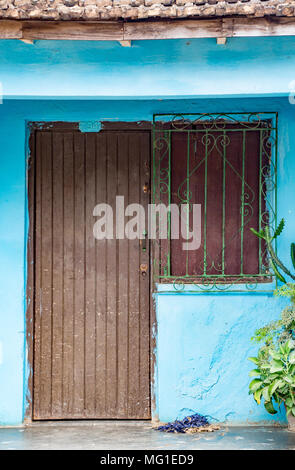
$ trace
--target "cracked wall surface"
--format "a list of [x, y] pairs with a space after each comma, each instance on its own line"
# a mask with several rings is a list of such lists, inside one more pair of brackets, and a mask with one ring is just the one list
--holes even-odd
[[253, 367], [247, 357], [255, 355], [258, 348], [249, 341], [256, 328], [260, 327], [269, 320], [277, 318], [281, 307], [281, 302], [263, 295], [227, 295], [215, 297], [211, 295], [189, 295], [185, 296], [160, 294], [157, 301], [158, 335], [157, 361], [158, 367], [158, 414], [160, 421], [167, 422], [196, 412], [208, 416], [212, 422], [225, 422], [231, 424], [259, 423], [286, 422], [283, 410], [274, 417], [268, 414], [262, 406], [258, 406], [248, 394], [249, 372]]

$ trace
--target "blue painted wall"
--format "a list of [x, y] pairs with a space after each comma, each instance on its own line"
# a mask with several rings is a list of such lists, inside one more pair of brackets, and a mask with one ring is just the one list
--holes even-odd
[[106, 41], [102, 42], [68, 41], [38, 41], [33, 45], [25, 44], [18, 40], [0, 40], [0, 79], [3, 83], [4, 96], [70, 96], [117, 97], [190, 96], [258, 95], [289, 93], [289, 83], [295, 78], [295, 37], [266, 37], [264, 38], [233, 38], [228, 40], [225, 46], [218, 46], [215, 39], [170, 40], [160, 41], [132, 41], [132, 48], [124, 48], [118, 42]]
[[[160, 419], [166, 421], [176, 417], [181, 418], [194, 412], [209, 416], [211, 420], [239, 424], [272, 421], [273, 417], [267, 414], [262, 406], [257, 406], [252, 397], [248, 395], [249, 371], [253, 368], [247, 358], [255, 354], [256, 348], [251, 345], [249, 339], [255, 330], [265, 322], [276, 319], [282, 303], [264, 295], [233, 295], [227, 294], [222, 296], [206, 295], [159, 295], [157, 301], [158, 323], [158, 407]], [[275, 419], [284, 422], [284, 413], [280, 413]]]
[[[18, 424], [23, 421], [26, 389], [25, 316], [25, 296], [26, 270], [25, 257], [28, 216], [26, 205], [26, 121], [59, 120], [84, 122], [106, 120], [124, 120], [128, 121], [151, 120], [153, 113], [279, 111], [279, 215], [286, 218], [287, 227], [279, 246], [281, 257], [289, 262], [289, 244], [293, 239], [295, 228], [294, 212], [295, 208], [295, 160], [293, 155], [295, 150], [295, 106], [290, 105], [287, 96], [281, 98], [171, 99], [166, 99], [163, 87], [161, 99], [89, 100], [4, 100], [0, 108], [0, 343], [0, 424]], [[230, 295], [214, 296], [170, 295], [163, 293], [156, 296], [158, 328], [157, 343], [156, 396], [157, 406], [156, 415], [162, 420], [169, 420], [187, 413], [187, 409], [211, 415], [215, 419], [238, 423], [247, 421], [255, 422], [271, 419], [264, 410], [253, 403], [247, 393], [248, 371], [252, 367], [245, 357], [256, 352], [249, 340], [255, 328], [278, 315], [284, 302], [265, 295]], [[53, 48], [54, 43], [38, 45], [43, 51], [38, 57], [32, 55], [29, 63], [28, 55], [23, 52], [27, 46], [14, 42], [10, 60], [7, 51], [0, 43], [2, 58], [0, 68], [0, 81], [3, 76], [4, 88], [11, 85], [11, 92], [24, 89], [28, 92], [41, 91], [38, 71], [38, 62], [43, 71], [49, 69], [52, 78], [56, 76], [47, 64], [54, 60]], [[113, 61], [107, 77], [120, 76], [120, 55], [115, 46], [118, 62]], [[251, 83], [250, 89], [245, 82], [239, 91], [247, 93], [255, 88], [255, 70], [251, 69], [247, 72]], [[69, 46], [65, 44], [63, 50], [56, 48], [55, 53], [58, 62], [61, 55], [65, 57]], [[232, 69], [224, 63], [223, 72], [230, 80]], [[93, 61], [97, 60], [96, 51], [102, 46], [93, 44]], [[179, 45], [179, 62], [183, 61], [184, 47]], [[191, 83], [181, 83], [182, 89], [189, 93]], [[58, 85], [55, 81], [50, 91], [58, 94]], [[281, 75], [280, 82], [286, 93], [285, 80], [285, 75]], [[249, 57], [256, 66], [255, 53], [250, 51]], [[87, 84], [86, 65], [83, 69], [83, 82]], [[169, 49], [168, 42], [163, 61], [168, 60]], [[71, 58], [74, 63], [82, 60], [78, 54]], [[178, 93], [178, 89], [175, 83], [169, 89]], [[144, 65], [140, 73], [143, 77], [147, 70]], [[213, 69], [214, 59], [212, 54], [209, 64]], [[278, 83], [278, 73], [273, 78], [273, 83]], [[280, 415], [274, 419], [283, 421], [284, 417]], [[282, 45], [291, 43], [283, 38]], [[135, 82], [135, 94], [140, 91]], [[60, 79], [59, 66], [55, 70]], [[69, 60], [68, 71], [73, 70]], [[87, 65], [91, 58], [86, 54]], [[279, 42], [274, 50], [279, 52]], [[215, 94], [211, 82], [211, 93]], [[187, 71], [190, 66], [187, 58]], [[44, 59], [44, 50], [48, 53]], [[65, 85], [61, 84], [64, 93]]]

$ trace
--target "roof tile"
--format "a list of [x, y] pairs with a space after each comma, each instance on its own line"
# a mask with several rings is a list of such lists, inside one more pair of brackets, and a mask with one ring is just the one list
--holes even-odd
[[0, 18], [11, 19], [74, 20], [109, 20], [159, 18], [191, 18], [196, 17], [208, 18], [226, 16], [262, 17], [264, 16], [295, 17], [295, 0], [289, 0], [166, 0], [0, 0]]

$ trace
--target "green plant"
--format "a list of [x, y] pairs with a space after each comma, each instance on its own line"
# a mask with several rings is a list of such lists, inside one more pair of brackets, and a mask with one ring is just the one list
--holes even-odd
[[[287, 283], [280, 270], [295, 280], [295, 276], [289, 271], [275, 253], [272, 245], [273, 241], [280, 236], [285, 226], [285, 222], [283, 218], [274, 232], [273, 236], [270, 236], [270, 232], [268, 227], [258, 232], [252, 228], [251, 230], [254, 234], [266, 242], [270, 259], [270, 262], [278, 279], [283, 282], [283, 285], [279, 287], [274, 291], [274, 295], [289, 298], [292, 304], [282, 311], [281, 317], [277, 322], [272, 322], [257, 330], [252, 338], [252, 340], [258, 343], [263, 342], [267, 345], [272, 344], [275, 340], [279, 343], [284, 343], [290, 339], [294, 339], [295, 321], [295, 283], [291, 282]], [[295, 243], [292, 243], [290, 248], [293, 267], [295, 268]]]
[[291, 298], [290, 299], [291, 301], [295, 306], [295, 283], [288, 283], [284, 284], [275, 290], [274, 294], [278, 296]]
[[[295, 417], [295, 343], [294, 339], [295, 327], [295, 283], [291, 282], [287, 282], [282, 273], [288, 275], [291, 279], [295, 280], [295, 276], [282, 262], [278, 257], [275, 252], [272, 245], [273, 241], [282, 233], [285, 225], [283, 218], [272, 236], [271, 235], [268, 227], [258, 232], [253, 229], [251, 229], [254, 234], [265, 241], [268, 249], [270, 265], [273, 269], [275, 276], [284, 284], [275, 290], [274, 294], [278, 296], [290, 298], [291, 304], [282, 311], [280, 319], [270, 323], [255, 331], [254, 335], [251, 339], [257, 343], [263, 343], [259, 350], [257, 357], [250, 357], [249, 360], [255, 363], [256, 368], [250, 372], [250, 377], [257, 377], [252, 380], [249, 386], [249, 393], [253, 395], [256, 402], [260, 404], [263, 397], [264, 400], [264, 406], [269, 413], [274, 414], [277, 412], [274, 407], [274, 402], [280, 406], [284, 401], [288, 416], [291, 412]], [[291, 243], [291, 259], [295, 270], [295, 243]]]
[[295, 323], [295, 307], [294, 298], [295, 284], [293, 283], [291, 284], [286, 284], [279, 288], [275, 291], [275, 295], [289, 297], [292, 303], [290, 306], [285, 307], [281, 313], [281, 317], [276, 321], [271, 322], [267, 324], [261, 328], [257, 329], [251, 340], [257, 343], [261, 343], [263, 342], [266, 346], [270, 346], [276, 342], [280, 344], [284, 343], [290, 339], [294, 339]]
[[[293, 274], [284, 264], [278, 257], [275, 252], [272, 245], [273, 241], [277, 239], [281, 234], [285, 226], [285, 222], [283, 218], [279, 224], [274, 233], [272, 237], [268, 226], [258, 232], [253, 228], [250, 229], [256, 236], [262, 239], [266, 242], [267, 247], [270, 258], [270, 264], [277, 278], [286, 285], [287, 282], [281, 271], [295, 281], [295, 273]], [[292, 243], [290, 249], [292, 263], [295, 270], [295, 243]]]
[[283, 344], [279, 343], [271, 343], [260, 348], [257, 357], [251, 357], [248, 359], [255, 364], [256, 368], [249, 373], [250, 377], [255, 377], [251, 382], [249, 386], [249, 393], [253, 395], [256, 402], [260, 404], [263, 397], [264, 405], [267, 411], [271, 414], [276, 414], [277, 412], [274, 407], [274, 403], [277, 403], [279, 407], [284, 402], [288, 416], [291, 412], [295, 417], [295, 341], [290, 339]]

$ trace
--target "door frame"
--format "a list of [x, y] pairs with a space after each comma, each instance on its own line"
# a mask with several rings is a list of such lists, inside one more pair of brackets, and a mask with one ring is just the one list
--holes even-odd
[[[33, 408], [34, 392], [33, 388], [34, 382], [34, 331], [35, 297], [34, 293], [35, 281], [34, 271], [35, 263], [35, 160], [36, 156], [35, 151], [35, 133], [39, 130], [59, 130], [64, 132], [76, 131], [81, 132], [80, 127], [81, 122], [74, 122], [54, 121], [50, 122], [38, 121], [29, 121], [26, 129], [27, 137], [26, 168], [26, 174], [27, 192], [26, 197], [28, 224], [26, 250], [26, 287], [25, 314], [26, 342], [25, 369], [24, 414], [24, 423], [29, 424], [33, 422]], [[149, 239], [150, 247], [149, 271], [150, 293], [150, 324], [149, 328], [150, 332], [150, 391], [151, 421], [157, 421], [156, 404], [156, 348], [157, 326], [155, 302], [153, 296], [153, 249], [151, 241]], [[153, 170], [152, 147], [152, 122], [147, 121], [127, 122], [117, 122], [103, 121], [99, 123], [100, 130], [96, 130], [96, 126], [91, 124], [99, 122], [90, 120], [85, 123], [95, 133], [107, 131], [147, 131], [150, 135], [150, 190], [152, 183], [151, 179]]]

